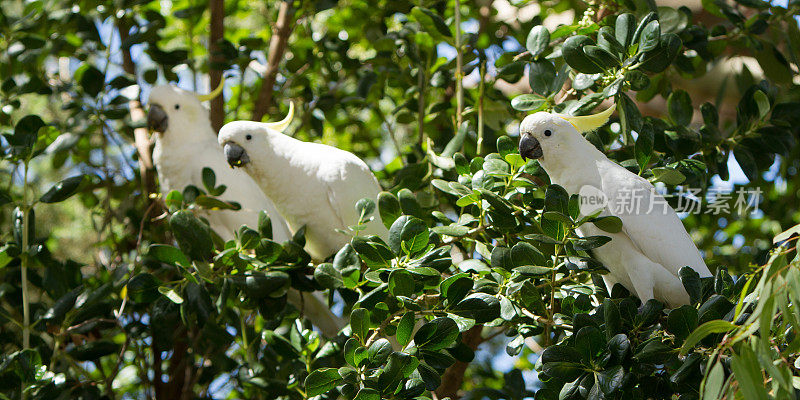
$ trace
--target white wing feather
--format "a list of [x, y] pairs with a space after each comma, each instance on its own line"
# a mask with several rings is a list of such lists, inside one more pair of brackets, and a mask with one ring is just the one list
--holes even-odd
[[[712, 276], [699, 252], [676, 213], [667, 203], [663, 196], [655, 192], [653, 184], [607, 159], [596, 162], [601, 181], [602, 191], [606, 195], [611, 213], [622, 220], [623, 230], [646, 257], [664, 267], [677, 278], [679, 269], [684, 266], [690, 266], [702, 277]], [[634, 206], [633, 213], [618, 209], [626, 205]]]

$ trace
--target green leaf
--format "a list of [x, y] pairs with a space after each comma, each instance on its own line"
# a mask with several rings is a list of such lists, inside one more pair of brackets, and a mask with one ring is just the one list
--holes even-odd
[[350, 320], [350, 324], [353, 335], [354, 335], [360, 339], [362, 343], [366, 342], [370, 326], [369, 327], [370, 314], [368, 310], [363, 308], [355, 308], [351, 313]]
[[414, 278], [410, 272], [402, 269], [396, 269], [391, 272], [388, 279], [389, 285], [389, 291], [395, 296], [402, 296], [411, 297], [415, 292], [415, 283]]
[[512, 99], [511, 104], [512, 108], [518, 111], [538, 111], [544, 108], [547, 103], [547, 99], [537, 94], [522, 94]]
[[750, 150], [741, 144], [737, 144], [733, 150], [734, 157], [749, 181], [754, 181], [758, 179], [758, 167], [754, 157]]
[[679, 36], [673, 33], [669, 33], [661, 36], [659, 44], [655, 49], [641, 55], [640, 60], [640, 68], [648, 72], [657, 73], [663, 71], [673, 63], [680, 51], [682, 46], [682, 42]]
[[420, 363], [417, 370], [425, 384], [427, 390], [432, 391], [436, 390], [441, 384], [442, 375], [430, 366], [424, 363]]
[[653, 168], [652, 171], [654, 175], [653, 182], [662, 182], [668, 185], [677, 185], [685, 181], [686, 177], [681, 172], [671, 168], [661, 167], [657, 168]]
[[701, 362], [703, 357], [698, 353], [690, 353], [685, 359], [683, 363], [680, 368], [673, 373], [670, 377], [670, 381], [674, 383], [681, 383], [694, 374], [699, 370], [699, 366]]
[[702, 389], [703, 395], [703, 399], [715, 400], [718, 399], [725, 380], [725, 373], [721, 361], [717, 360], [704, 380]]
[[249, 271], [244, 278], [244, 287], [248, 296], [254, 298], [259, 299], [267, 297], [279, 297], [285, 295], [290, 285], [290, 278], [287, 273], [280, 271], [269, 271], [265, 273], [260, 271]]
[[106, 340], [99, 340], [86, 343], [73, 348], [68, 353], [75, 361], [93, 361], [105, 356], [116, 354], [119, 352], [120, 346], [119, 344]]
[[576, 348], [563, 344], [558, 345], [554, 345], [546, 348], [541, 356], [542, 363], [548, 363], [564, 361], [576, 361], [580, 359], [581, 355]]
[[382, 243], [381, 243], [358, 236], [351, 239], [351, 246], [357, 252], [360, 257], [367, 265], [371, 269], [375, 268], [390, 267], [392, 266], [392, 261], [395, 257], [391, 250]]
[[273, 236], [271, 219], [265, 210], [259, 211], [257, 226], [259, 235], [263, 238], [272, 239]]
[[483, 293], [473, 293], [451, 308], [452, 313], [460, 316], [473, 319], [478, 323], [484, 323], [489, 322], [499, 317], [500, 313], [500, 305], [499, 301], [496, 297]]
[[739, 383], [738, 387], [743, 395], [743, 398], [755, 400], [766, 400], [769, 398], [765, 386], [766, 385], [763, 374], [756, 355], [750, 347], [746, 345], [739, 346], [735, 354], [733, 354], [731, 362], [731, 369]]
[[537, 315], [543, 316], [546, 315], [547, 311], [543, 301], [543, 296], [536, 286], [527, 279], [520, 290], [520, 297], [525, 308], [533, 312]]
[[622, 331], [622, 322], [619, 308], [613, 300], [607, 298], [603, 300], [603, 316], [605, 324], [606, 337], [611, 338]]
[[632, 38], [631, 44], [640, 43], [642, 39], [641, 37], [644, 30], [648, 25], [652, 21], [658, 19], [658, 15], [654, 10], [645, 16], [638, 24]]
[[446, 226], [436, 226], [430, 229], [434, 232], [441, 235], [445, 235], [455, 237], [462, 237], [468, 234], [470, 230], [469, 227], [458, 225], [453, 224]]
[[698, 320], [698, 312], [693, 306], [685, 305], [671, 311], [670, 311], [665, 324], [666, 330], [674, 335], [677, 339], [676, 343], [679, 344], [685, 339], [697, 328]]
[[600, 229], [606, 232], [611, 233], [617, 233], [621, 231], [623, 226], [621, 219], [615, 216], [603, 216], [591, 220], [592, 223]]
[[399, 218], [402, 214], [399, 200], [392, 194], [386, 191], [378, 193], [378, 204], [379, 214], [383, 223], [387, 229], [391, 227], [395, 220]]
[[202, 170], [202, 182], [207, 192], [212, 193], [216, 186], [216, 177], [214, 172], [211, 168], [205, 167]]
[[267, 239], [260, 239], [255, 247], [255, 252], [256, 256], [260, 261], [268, 264], [273, 262], [277, 260], [284, 248], [279, 244], [271, 240]]
[[525, 239], [528, 239], [539, 243], [546, 244], [561, 244], [562, 242], [545, 235], [539, 234], [529, 234], [524, 236]]
[[679, 268], [679, 278], [690, 297], [692, 303], [696, 303], [700, 301], [702, 296], [702, 283], [700, 280], [699, 274], [693, 269], [687, 266]]
[[13, 135], [5, 136], [11, 146], [15, 148], [14, 154], [20, 156], [25, 155], [33, 147], [37, 140], [40, 129], [45, 127], [46, 125], [39, 115], [34, 115], [30, 114], [23, 117], [16, 123]]
[[413, 311], [406, 313], [402, 316], [397, 328], [396, 334], [396, 338], [399, 344], [403, 347], [407, 346], [411, 339], [415, 323], [415, 314]]
[[661, 342], [661, 339], [657, 338], [647, 341], [634, 356], [634, 359], [642, 363], [647, 363], [660, 364], [666, 362], [669, 358], [673, 356], [674, 349], [671, 347]]
[[503, 135], [498, 138], [496, 144], [497, 150], [501, 157], [505, 159], [505, 157], [513, 153], [517, 152], [517, 145], [513, 139], [507, 136]]
[[598, 32], [597, 39], [598, 37], [598, 46], [599, 46], [608, 52], [612, 54], [618, 59], [621, 55], [623, 58], [627, 57], [627, 50], [616, 38], [614, 34], [614, 28], [607, 26], [603, 26]]
[[372, 199], [368, 198], [362, 198], [356, 203], [355, 208], [359, 216], [359, 222], [364, 223], [368, 222], [369, 218], [367, 217], [371, 216], [375, 209], [375, 203]]
[[625, 371], [621, 365], [617, 365], [602, 371], [596, 374], [596, 379], [601, 391], [606, 394], [610, 394], [621, 388], [623, 384], [625, 376]]
[[626, 48], [632, 44], [635, 28], [635, 17], [629, 13], [623, 13], [618, 16], [615, 23], [615, 37], [620, 44]]
[[688, 336], [681, 347], [680, 354], [685, 355], [699, 342], [707, 336], [711, 334], [720, 333], [725, 333], [737, 328], [737, 326], [730, 322], [722, 320], [712, 320], [701, 325]]
[[44, 203], [55, 203], [63, 201], [75, 194], [86, 176], [82, 174], [67, 178], [61, 181], [49, 189], [46, 193], [41, 196], [40, 201]]
[[513, 61], [501, 67], [497, 73], [496, 79], [501, 79], [507, 82], [512, 83], [519, 81], [522, 76], [524, 72], [524, 61]]
[[367, 355], [368, 365], [377, 366], [383, 365], [383, 364], [387, 359], [392, 352], [392, 346], [390, 342], [385, 338], [380, 338], [370, 345], [367, 351]]
[[314, 274], [314, 278], [324, 289], [336, 289], [344, 286], [344, 281], [341, 272], [335, 268], [333, 264], [329, 263], [320, 263], [315, 269]]
[[404, 252], [411, 254], [418, 252], [426, 248], [429, 238], [429, 230], [423, 221], [418, 218], [406, 215], [403, 215], [394, 222], [389, 230], [389, 239], [388, 243], [393, 252], [397, 254]]
[[654, 145], [654, 133], [651, 124], [646, 124], [639, 130], [639, 134], [636, 140], [635, 147], [635, 155], [640, 171], [646, 170], [653, 153]]
[[158, 288], [162, 283], [150, 273], [140, 273], [130, 279], [127, 285], [127, 292], [129, 297], [136, 303], [149, 303], [156, 300], [159, 296]]
[[428, 33], [435, 37], [440, 35], [440, 36], [448, 38], [453, 36], [444, 20], [437, 14], [431, 10], [423, 7], [416, 6], [411, 10], [411, 14], [414, 18], [422, 27]]
[[105, 77], [102, 72], [91, 64], [85, 63], [74, 72], [75, 79], [89, 96], [96, 97], [103, 89], [105, 81]]
[[596, 63], [600, 65], [605, 69], [615, 68], [622, 64], [618, 58], [608, 51], [599, 46], [591, 45], [586, 45], [583, 49], [587, 56], [588, 56]]
[[624, 360], [630, 349], [630, 341], [626, 335], [621, 333], [613, 336], [608, 342], [607, 347], [609, 352], [614, 355], [616, 359], [620, 361]]
[[642, 53], [650, 51], [654, 49], [659, 45], [659, 41], [661, 34], [660, 24], [659, 24], [658, 20], [653, 20], [648, 23], [644, 28], [641, 34], [639, 42], [639, 52]]
[[370, 388], [361, 388], [353, 399], [354, 400], [380, 400], [381, 398], [380, 394], [377, 390]]
[[584, 46], [589, 45], [593, 45], [594, 43], [591, 39], [583, 35], [576, 35], [568, 38], [562, 46], [562, 54], [565, 61], [570, 67], [579, 72], [590, 74], [603, 72], [604, 68], [598, 63], [588, 56], [583, 50]]
[[758, 109], [759, 118], [765, 118], [769, 112], [771, 107], [769, 99], [765, 93], [761, 90], [757, 90], [753, 93], [754, 101], [756, 102]]
[[181, 296], [176, 293], [174, 289], [164, 286], [159, 286], [158, 291], [171, 301], [176, 304], [182, 304], [184, 300]]
[[448, 347], [453, 344], [459, 333], [458, 326], [451, 318], [445, 317], [439, 317], [422, 325], [414, 336], [415, 345], [419, 348], [435, 351]]
[[398, 198], [402, 212], [406, 215], [412, 215], [421, 218], [422, 214], [420, 206], [413, 192], [406, 188], [402, 188], [398, 193]]
[[417, 367], [420, 364], [417, 358], [407, 354], [399, 352], [393, 352], [389, 357], [388, 362], [378, 378], [378, 387], [385, 391], [393, 392], [398, 383], [403, 379], [407, 378]]
[[645, 302], [640, 308], [638, 313], [635, 318], [635, 325], [639, 327], [646, 327], [655, 324], [660, 318], [664, 309], [664, 304], [658, 300], [650, 299]]
[[524, 266], [543, 266], [546, 262], [545, 256], [535, 247], [529, 243], [525, 242], [519, 242], [512, 247], [510, 253], [513, 265], [517, 267]]
[[316, 396], [327, 392], [336, 387], [341, 379], [341, 376], [336, 368], [319, 368], [312, 371], [305, 380], [304, 384], [306, 395], [311, 396]]
[[214, 246], [208, 226], [203, 223], [189, 211], [182, 210], [175, 213], [170, 217], [169, 222], [170, 227], [181, 250], [192, 260], [206, 260], [211, 258]]
[[780, 233], [773, 238], [773, 245], [786, 240], [796, 234], [800, 235], [800, 223]]
[[617, 109], [620, 116], [621, 129], [627, 144], [632, 141], [631, 131], [635, 131], [641, 133], [643, 123], [641, 114], [638, 107], [636, 105], [626, 94], [620, 93], [618, 97], [618, 105]]
[[693, 111], [693, 108], [690, 96], [685, 90], [676, 90], [670, 94], [667, 100], [667, 106], [670, 119], [674, 125], [687, 126], [691, 123]]
[[649, 88], [650, 84], [650, 78], [644, 73], [638, 70], [630, 70], [625, 73], [625, 80], [629, 82], [631, 89], [635, 91], [641, 91]]
[[588, 362], [594, 359], [602, 353], [606, 346], [605, 336], [603, 334], [599, 329], [593, 326], [587, 326], [582, 328], [576, 333], [574, 338], [575, 348], [581, 355], [581, 359]]
[[537, 25], [532, 28], [527, 37], [526, 44], [527, 49], [534, 58], [543, 53], [548, 47], [550, 39], [549, 31], [543, 25]]
[[530, 63], [529, 78], [529, 82], [531, 89], [535, 92], [544, 96], [549, 96], [552, 83], [556, 76], [556, 69], [552, 62], [548, 60], [541, 60]]
[[601, 246], [611, 241], [611, 238], [606, 236], [586, 236], [588, 237], [569, 239], [575, 249], [579, 251], [587, 251]]
[[200, 194], [194, 200], [195, 204], [205, 209], [214, 210], [238, 210], [241, 208], [238, 204], [228, 202], [212, 197]]
[[148, 247], [148, 255], [155, 258], [160, 261], [168, 264], [177, 265], [175, 264], [188, 268], [191, 264], [187, 257], [179, 249], [169, 245], [153, 244]]
[[442, 296], [447, 300], [449, 305], [454, 305], [461, 301], [473, 288], [473, 281], [468, 274], [460, 273], [443, 280], [440, 284], [440, 291]]

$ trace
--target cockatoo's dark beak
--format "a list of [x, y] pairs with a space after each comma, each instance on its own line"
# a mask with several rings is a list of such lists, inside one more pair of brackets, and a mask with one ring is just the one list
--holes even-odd
[[522, 134], [520, 139], [519, 146], [519, 154], [524, 157], [530, 159], [538, 159], [543, 156], [543, 152], [540, 144], [538, 140], [532, 136], [528, 134]]
[[168, 116], [162, 107], [156, 104], [152, 104], [149, 109], [148, 113], [147, 124], [148, 129], [160, 133], [164, 133], [168, 127]]
[[228, 163], [232, 167], [240, 167], [250, 162], [249, 156], [248, 155], [244, 148], [235, 143], [228, 142], [223, 145], [223, 150]]

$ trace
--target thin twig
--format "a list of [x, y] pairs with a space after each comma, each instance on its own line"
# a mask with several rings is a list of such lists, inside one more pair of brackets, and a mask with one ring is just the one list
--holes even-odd
[[294, 10], [292, 6], [292, 0], [284, 0], [280, 5], [277, 19], [270, 42], [266, 71], [265, 71], [262, 84], [253, 111], [251, 120], [260, 121], [266, 113], [273, 100], [273, 87], [277, 77], [278, 67], [286, 49], [289, 37], [295, 24], [291, 20], [294, 15]]
[[456, 81], [456, 131], [460, 128], [463, 121], [463, 69], [463, 65], [461, 35], [461, 25], [460, 0], [455, 0], [455, 7], [454, 14], [455, 18], [454, 22], [455, 28], [456, 69], [455, 77]]
[[484, 137], [484, 106], [485, 84], [486, 62], [482, 61], [479, 68], [480, 79], [479, 83], [478, 106], [478, 119], [477, 136], [478, 134], [476, 145], [476, 155], [480, 156], [482, 154]]

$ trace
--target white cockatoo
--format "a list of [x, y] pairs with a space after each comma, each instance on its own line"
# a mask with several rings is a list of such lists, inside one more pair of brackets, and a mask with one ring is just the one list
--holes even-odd
[[[520, 124], [520, 154], [524, 157], [538, 160], [554, 184], [560, 185], [570, 194], [597, 196], [604, 199], [601, 215], [615, 215], [622, 220], [622, 230], [617, 233], [608, 233], [589, 223], [582, 225], [577, 232], [584, 236], [602, 235], [610, 237], [611, 241], [591, 251], [611, 272], [602, 277], [609, 289], [618, 282], [644, 301], [654, 298], [673, 307], [690, 303], [690, 299], [678, 276], [680, 268], [687, 266], [693, 269], [703, 278], [712, 275], [676, 213], [647, 180], [627, 170], [609, 159], [581, 135], [605, 124], [613, 111], [614, 106], [596, 115], [575, 117], [543, 112], [528, 115]], [[619, 207], [632, 199], [639, 199], [633, 206]]]
[[162, 193], [165, 194], [172, 190], [182, 191], [186, 186], [193, 185], [202, 188], [202, 171], [204, 167], [212, 168], [216, 176], [217, 183], [228, 186], [221, 198], [238, 202], [243, 207], [239, 210], [209, 210], [204, 215], [208, 220], [212, 229], [226, 241], [232, 239], [236, 231], [244, 224], [254, 228], [257, 224], [259, 211], [266, 210], [272, 222], [273, 239], [279, 243], [291, 238], [291, 234], [285, 221], [275, 208], [272, 202], [246, 173], [230, 169], [220, 148], [217, 143], [217, 136], [211, 126], [207, 109], [200, 102], [219, 93], [212, 93], [202, 97], [171, 85], [161, 85], [153, 88], [149, 97], [148, 127], [156, 133], [153, 160], [157, 170]]
[[[273, 240], [279, 243], [291, 239], [292, 235], [287, 224], [270, 200], [248, 174], [243, 171], [233, 169], [228, 166], [225, 156], [217, 141], [217, 136], [211, 126], [208, 111], [201, 103], [219, 94], [223, 88], [221, 84], [212, 94], [199, 96], [171, 85], [161, 85], [153, 88], [149, 97], [148, 127], [156, 132], [153, 158], [158, 174], [161, 190], [165, 194], [172, 190], [182, 190], [189, 184], [202, 187], [202, 169], [207, 166], [214, 171], [217, 184], [228, 186], [221, 198], [239, 203], [243, 207], [239, 210], [208, 210], [203, 213], [213, 230], [225, 240], [231, 239], [241, 226], [257, 227], [259, 211], [265, 210], [271, 219]], [[327, 336], [334, 336], [346, 324], [334, 314], [319, 295], [303, 295], [298, 291], [293, 289], [288, 292], [288, 301], [299, 309]]]
[[[315, 260], [322, 260], [334, 254], [345, 244], [349, 242], [348, 227], [356, 225], [360, 217], [355, 208], [357, 201], [363, 198], [376, 199], [381, 187], [366, 163], [352, 153], [327, 145], [300, 141], [281, 133], [291, 123], [294, 107], [290, 105], [289, 115], [280, 122], [267, 123], [248, 121], [235, 121], [222, 126], [218, 139], [230, 165], [244, 169], [270, 197], [293, 231], [306, 227], [306, 250]], [[377, 235], [387, 239], [388, 232], [384, 225], [376, 218], [367, 223], [359, 235]]]

